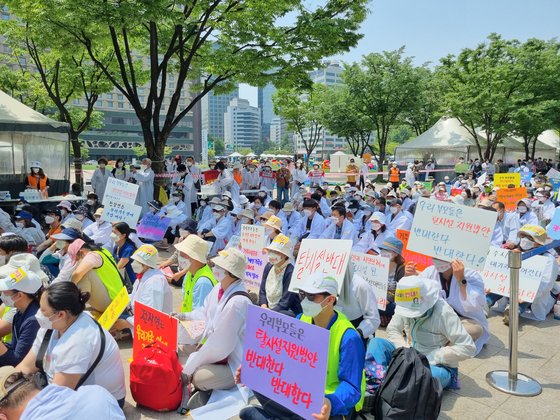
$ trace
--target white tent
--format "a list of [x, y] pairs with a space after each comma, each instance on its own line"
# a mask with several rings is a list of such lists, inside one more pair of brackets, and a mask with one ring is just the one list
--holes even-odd
[[538, 136], [537, 140], [551, 147], [555, 148], [557, 152], [560, 151], [560, 137], [557, 131], [555, 130], [546, 130]]
[[230, 158], [236, 158], [243, 157], [243, 155], [237, 152], [235, 152], [227, 156]]

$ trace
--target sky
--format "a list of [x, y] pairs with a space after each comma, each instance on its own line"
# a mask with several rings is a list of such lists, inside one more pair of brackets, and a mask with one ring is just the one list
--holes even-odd
[[[361, 27], [361, 32], [364, 36], [357, 46], [348, 52], [334, 58], [346, 62], [359, 61], [362, 56], [369, 53], [393, 50], [405, 45], [405, 55], [414, 57], [415, 64], [420, 65], [426, 62], [438, 63], [440, 58], [450, 54], [457, 54], [464, 48], [473, 48], [484, 41], [490, 33], [495, 32], [507, 39], [518, 39], [522, 41], [533, 37], [543, 39], [560, 38], [560, 0], [372, 0], [369, 6], [370, 12]], [[257, 106], [257, 89], [247, 85], [240, 85], [240, 96], [249, 100], [253, 106]]]

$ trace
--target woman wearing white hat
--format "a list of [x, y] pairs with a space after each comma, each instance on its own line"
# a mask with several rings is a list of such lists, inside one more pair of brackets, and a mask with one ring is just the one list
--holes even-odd
[[364, 233], [358, 243], [353, 247], [353, 251], [357, 252], [366, 253], [373, 251], [379, 254], [379, 247], [389, 235], [386, 225], [386, 216], [381, 212], [374, 212], [369, 220], [371, 224], [371, 230]]
[[197, 346], [189, 356], [183, 370], [184, 374], [188, 376], [195, 388], [201, 392], [194, 394], [189, 401], [187, 408], [191, 409], [206, 403], [213, 389], [229, 389], [235, 387], [234, 374], [242, 359], [247, 309], [251, 302], [249, 298], [243, 281], [247, 263], [247, 258], [242, 252], [234, 248], [222, 251], [211, 261], [215, 264], [212, 270], [215, 277], [219, 282], [212, 290], [204, 302], [204, 306], [185, 314], [184, 318], [188, 320], [203, 320], [207, 325], [200, 341], [205, 343], [201, 346]]
[[38, 190], [42, 193], [43, 197], [48, 198], [48, 190], [50, 187], [50, 180], [44, 172], [40, 162], [38, 161], [32, 161], [30, 165], [30, 172], [27, 177], [26, 188], [34, 189]]
[[290, 261], [293, 256], [293, 244], [286, 235], [278, 234], [269, 246], [265, 247], [268, 254], [268, 262], [264, 269], [262, 280], [259, 293], [259, 299], [258, 303], [262, 307], [294, 317], [302, 312], [299, 296], [295, 293], [288, 291], [294, 267]]

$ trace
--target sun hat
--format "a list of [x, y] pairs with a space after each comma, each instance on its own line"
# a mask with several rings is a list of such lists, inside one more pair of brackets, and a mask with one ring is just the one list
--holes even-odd
[[225, 270], [230, 273], [234, 276], [240, 279], [244, 279], [247, 265], [247, 257], [239, 250], [235, 248], [228, 248], [227, 250], [223, 250], [219, 252], [217, 256], [212, 259], [212, 262], [217, 266]]
[[286, 202], [283, 207], [282, 210], [284, 212], [294, 212], [295, 210], [292, 202]]
[[379, 245], [379, 248], [394, 252], [400, 254], [402, 253], [402, 250], [404, 245], [402, 241], [394, 237], [387, 237], [383, 243]]
[[439, 298], [440, 293], [440, 288], [439, 284], [431, 279], [418, 276], [410, 276], [401, 278], [397, 285], [395, 295], [395, 313], [406, 318], [418, 318], [424, 314], [435, 305]]
[[191, 258], [202, 263], [206, 263], [209, 250], [208, 242], [204, 240], [196, 235], [190, 235], [182, 241], [174, 245], [175, 249], [180, 252], [186, 254]]
[[55, 207], [62, 208], [63, 208], [69, 211], [72, 211], [72, 205], [69, 201], [65, 200], [63, 201], [62, 201]]
[[0, 267], [0, 277], [5, 277], [17, 270], [17, 269], [22, 268], [27, 272], [31, 272], [37, 275], [41, 281], [45, 285], [49, 282], [49, 278], [46, 273], [41, 270], [40, 262], [34, 255], [27, 253], [22, 253], [20, 254], [16, 254], [11, 256], [8, 262], [4, 265]]
[[42, 168], [41, 162], [39, 161], [32, 161], [30, 165], [30, 168]]
[[134, 252], [131, 258], [149, 267], [154, 268], [158, 267], [158, 252], [156, 248], [152, 245], [144, 244]]
[[57, 240], [72, 241], [81, 237], [81, 232], [75, 229], [71, 228], [64, 228], [60, 233], [53, 235], [52, 236], [53, 239]]
[[521, 238], [522, 237], [527, 237], [531, 239], [541, 245], [545, 244], [547, 239], [547, 235], [546, 231], [543, 227], [536, 225], [526, 224], [519, 229], [517, 236]]
[[240, 205], [244, 205], [248, 203], [249, 203], [249, 202], [248, 198], [244, 195], [240, 195], [238, 200]]
[[280, 231], [282, 230], [282, 220], [276, 216], [275, 215], [271, 215], [263, 225], [263, 226], [272, 228], [277, 230]]
[[300, 285], [296, 287], [296, 290], [302, 291], [306, 293], [313, 294], [327, 293], [330, 295], [338, 296], [338, 282], [331, 276], [327, 276], [321, 272], [315, 272], [309, 276], [304, 279]]
[[240, 217], [244, 217], [254, 221], [255, 217], [254, 213], [252, 210], [248, 209], [244, 209], [237, 215]]
[[231, 192], [227, 191], [224, 191], [222, 194], [222, 198], [225, 197], [229, 197], [227, 198], [232, 199], [232, 196]]
[[0, 291], [15, 290], [30, 294], [36, 293], [43, 285], [39, 276], [33, 272], [20, 267], [16, 270], [5, 277], [0, 278]]
[[62, 227], [65, 228], [73, 229], [81, 233], [83, 228], [82, 222], [77, 219], [73, 217], [72, 217], [62, 223]]
[[95, 211], [94, 216], [102, 216], [103, 214], [104, 209], [101, 207], [99, 208]]
[[376, 221], [384, 225], [386, 224], [386, 219], [385, 215], [381, 212], [374, 212], [370, 218], [369, 221], [373, 222]]
[[269, 219], [270, 217], [274, 215], [272, 211], [268, 210], [263, 213], [264, 214], [258, 215], [257, 214], [257, 218], [261, 220], [265, 220], [265, 221]]
[[265, 247], [266, 250], [273, 251], [280, 253], [290, 258], [293, 256], [293, 242], [286, 236], [282, 234], [278, 234], [274, 239], [271, 244]]

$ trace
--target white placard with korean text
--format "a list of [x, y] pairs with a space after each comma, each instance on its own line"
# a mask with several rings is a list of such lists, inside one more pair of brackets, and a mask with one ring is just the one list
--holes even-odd
[[373, 287], [377, 301], [377, 305], [380, 310], [385, 310], [387, 303], [387, 296], [389, 269], [390, 260], [388, 258], [367, 254], [352, 252], [351, 256], [351, 260], [353, 264], [354, 272], [359, 274]]

